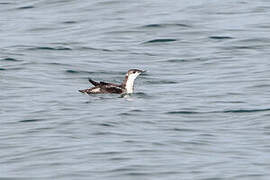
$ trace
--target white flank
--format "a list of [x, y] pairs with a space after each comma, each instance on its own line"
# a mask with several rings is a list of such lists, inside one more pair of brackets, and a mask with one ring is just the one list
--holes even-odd
[[94, 88], [94, 90], [93, 88], [91, 92], [95, 93], [100, 92], [100, 88]]

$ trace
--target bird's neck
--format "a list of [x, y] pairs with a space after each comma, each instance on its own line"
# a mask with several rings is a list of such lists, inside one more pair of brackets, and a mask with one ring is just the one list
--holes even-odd
[[126, 93], [130, 94], [128, 93], [133, 93], [134, 87], [134, 82], [136, 78], [136, 77], [131, 76], [127, 76], [127, 74], [122, 84], [123, 88], [125, 88], [126, 92]]

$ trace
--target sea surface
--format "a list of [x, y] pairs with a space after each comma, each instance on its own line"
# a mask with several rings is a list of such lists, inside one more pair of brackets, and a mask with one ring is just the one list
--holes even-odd
[[[270, 180], [270, 0], [169, 0], [79, 0], [0, 0], [0, 180], [24, 179], [65, 180], [228, 180]], [[132, 68], [136, 68], [148, 71], [136, 78], [134, 94], [124, 97], [116, 94], [96, 95], [84, 95], [77, 90], [91, 87], [88, 77], [98, 81], [121, 83], [127, 70]]]

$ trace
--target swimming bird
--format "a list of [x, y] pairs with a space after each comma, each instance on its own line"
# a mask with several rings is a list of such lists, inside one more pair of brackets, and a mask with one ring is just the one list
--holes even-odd
[[145, 71], [137, 69], [130, 69], [126, 74], [125, 78], [122, 83], [123, 84], [118, 84], [103, 82], [97, 82], [91, 79], [89, 79], [89, 82], [94, 85], [94, 87], [82, 90], [79, 90], [79, 92], [90, 94], [103, 94], [107, 93], [124, 94], [129, 94], [133, 93], [134, 89], [134, 82], [138, 75], [139, 75]]

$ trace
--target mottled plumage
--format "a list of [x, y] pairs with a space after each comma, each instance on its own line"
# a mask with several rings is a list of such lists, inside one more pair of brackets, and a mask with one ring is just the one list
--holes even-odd
[[113, 93], [120, 94], [129, 93], [133, 93], [134, 86], [134, 82], [137, 76], [143, 72], [145, 72], [144, 71], [136, 69], [130, 69], [127, 73], [125, 78], [122, 84], [118, 84], [103, 82], [102, 81], [100, 82], [93, 81], [92, 79], [89, 79], [89, 82], [95, 86], [89, 89], [79, 90], [79, 92], [90, 94], [98, 94]]

